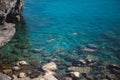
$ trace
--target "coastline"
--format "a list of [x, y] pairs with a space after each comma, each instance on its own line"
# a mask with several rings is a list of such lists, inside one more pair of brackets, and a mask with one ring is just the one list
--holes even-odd
[[16, 32], [15, 27], [15, 23], [16, 21], [20, 21], [20, 17], [23, 7], [23, 2], [24, 4], [23, 0], [1, 0], [0, 3], [0, 47], [4, 46], [5, 44], [11, 40], [15, 33]]

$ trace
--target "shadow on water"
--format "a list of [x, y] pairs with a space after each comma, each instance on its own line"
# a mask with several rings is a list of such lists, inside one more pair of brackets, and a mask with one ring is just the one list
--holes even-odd
[[16, 61], [21, 60], [25, 60], [25, 58], [27, 58], [26, 61], [27, 60], [29, 56], [30, 58], [30, 46], [29, 37], [26, 24], [24, 18], [22, 17], [21, 21], [17, 23], [16, 24], [16, 31], [15, 35], [11, 41], [1, 48], [0, 49], [0, 65], [3, 64], [1, 65], [5, 64], [9, 65], [7, 64], [13, 65]]

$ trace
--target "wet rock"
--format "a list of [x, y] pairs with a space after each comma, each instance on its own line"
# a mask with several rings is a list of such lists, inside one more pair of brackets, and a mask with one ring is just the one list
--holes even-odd
[[87, 47], [93, 49], [97, 49], [98, 48], [97, 45], [93, 44], [87, 44], [86, 48]]
[[41, 47], [43, 48], [35, 49], [30, 50], [34, 53], [38, 53], [42, 52], [45, 48], [46, 47]]
[[57, 69], [57, 65], [53, 62], [52, 62], [45, 64], [42, 68], [43, 70], [47, 72], [48, 71], [56, 71]]
[[59, 80], [57, 78], [50, 74], [46, 74], [43, 76], [45, 80]]
[[17, 64], [17, 66], [23, 65], [21, 66], [27, 65], [29, 64], [25, 61], [18, 61]]
[[70, 67], [69, 66], [68, 71], [72, 71], [82, 73], [86, 73], [86, 74], [91, 72], [91, 68], [89, 67], [76, 67], [72, 66], [74, 67]]
[[108, 79], [112, 80], [116, 80], [116, 75], [112, 74], [108, 74], [107, 77]]
[[15, 16], [17, 21], [20, 21], [20, 15], [17, 15]]
[[4, 72], [2, 73], [8, 74], [12, 74], [12, 70], [10, 69], [6, 69], [2, 71]]
[[74, 66], [81, 66], [86, 65], [86, 61], [84, 60], [75, 60], [77, 61], [73, 61], [72, 64]]
[[70, 77], [65, 77], [64, 80], [74, 80]]
[[5, 74], [0, 73], [0, 80], [12, 80], [12, 78]]
[[20, 72], [19, 75], [20, 78], [22, 78], [26, 77], [26, 73], [22, 72]]
[[71, 72], [69, 73], [72, 78], [80, 78], [80, 73], [78, 72]]
[[15, 66], [11, 68], [13, 69], [11, 70], [17, 71], [21, 69], [20, 67], [16, 66]]
[[120, 66], [119, 66], [115, 64], [110, 64], [112, 65], [108, 65], [108, 67], [112, 72], [120, 74]]
[[89, 66], [93, 65], [94, 61], [90, 59], [86, 59], [84, 60], [77, 60], [72, 62], [72, 65], [75, 66]]
[[14, 29], [15, 24], [9, 23], [5, 23], [2, 25], [0, 25], [0, 47], [1, 47], [11, 40], [11, 39], [15, 33], [15, 27]]
[[28, 76], [31, 78], [35, 78], [39, 76], [40, 74], [40, 72], [34, 71], [29, 73], [28, 72]]

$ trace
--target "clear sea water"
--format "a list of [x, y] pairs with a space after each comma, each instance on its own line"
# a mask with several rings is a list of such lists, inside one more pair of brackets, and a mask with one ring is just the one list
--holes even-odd
[[[17, 27], [16, 25], [17, 31], [15, 37], [7, 45], [2, 48], [1, 49], [1, 55], [5, 55], [1, 58], [1, 61], [5, 61], [7, 60], [12, 62], [13, 61], [21, 60], [23, 59], [29, 61], [39, 61], [42, 63], [46, 63], [52, 60], [60, 60], [67, 63], [73, 61], [71, 60], [87, 59], [85, 58], [92, 59], [93, 59], [97, 61], [107, 61], [107, 62], [120, 64], [120, 11], [120, 0], [25, 0], [25, 2], [23, 14], [23, 19], [21, 23], [17, 23]], [[88, 44], [94, 44], [98, 46], [97, 52], [93, 53], [83, 53], [78, 50], [81, 48], [86, 48], [87, 43]], [[38, 50], [39, 48], [39, 51], [35, 51]]]

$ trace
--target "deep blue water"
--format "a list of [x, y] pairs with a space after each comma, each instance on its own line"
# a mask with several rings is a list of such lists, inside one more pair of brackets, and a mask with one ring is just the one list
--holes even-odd
[[[106, 61], [111, 63], [115, 63], [119, 64], [120, 62], [120, 31], [119, 33], [120, 27], [120, 0], [25, 0], [23, 15], [24, 20], [22, 24], [18, 24], [17, 27], [17, 32], [15, 36], [12, 41], [5, 46], [6, 47], [1, 50], [1, 52], [9, 51], [9, 55], [15, 58], [15, 60], [19, 60], [23, 59], [32, 61], [33, 60], [37, 60], [41, 62], [45, 62], [45, 63], [51, 60], [52, 59], [56, 59], [60, 60], [64, 62], [70, 62], [73, 60], [86, 59], [86, 58], [95, 60], [100, 61]], [[94, 44], [98, 46], [97, 52], [95, 53], [83, 53], [79, 51], [80, 47], [85, 48], [87, 44]], [[31, 45], [29, 49], [27, 49], [21, 48], [21, 46], [25, 45], [27, 44]], [[33, 51], [36, 49], [42, 49], [41, 53]]]

